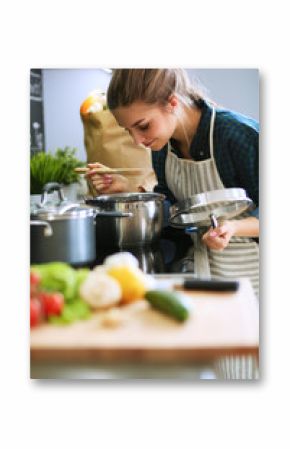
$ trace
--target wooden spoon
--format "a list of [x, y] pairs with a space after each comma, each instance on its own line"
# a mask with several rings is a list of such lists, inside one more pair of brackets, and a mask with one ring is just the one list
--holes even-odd
[[140, 168], [97, 168], [79, 167], [75, 167], [74, 171], [79, 174], [85, 174], [93, 169], [96, 174], [119, 174], [136, 175], [140, 174], [144, 172], [144, 169]]

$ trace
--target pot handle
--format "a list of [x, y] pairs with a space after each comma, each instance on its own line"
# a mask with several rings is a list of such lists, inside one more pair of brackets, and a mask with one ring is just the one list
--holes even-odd
[[126, 212], [108, 211], [96, 211], [98, 210], [94, 211], [94, 217], [96, 218], [97, 216], [104, 217], [123, 218], [129, 218], [133, 217], [133, 213], [131, 212]]
[[44, 226], [44, 235], [45, 237], [49, 237], [53, 235], [53, 231], [51, 226], [47, 221], [35, 220], [30, 220], [30, 225], [40, 226]]
[[46, 184], [45, 184], [43, 188], [40, 205], [42, 207], [46, 204], [47, 200], [47, 195], [55, 190], [59, 191], [58, 192], [60, 202], [64, 202], [66, 199], [64, 196], [62, 189], [60, 184], [56, 182], [50, 182]]

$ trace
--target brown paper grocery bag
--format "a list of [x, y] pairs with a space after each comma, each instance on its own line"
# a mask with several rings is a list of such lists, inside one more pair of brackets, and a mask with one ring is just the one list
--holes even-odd
[[146, 191], [152, 191], [157, 182], [156, 176], [152, 167], [151, 150], [140, 145], [136, 145], [128, 132], [119, 126], [112, 113], [108, 109], [105, 109], [94, 112], [81, 113], [81, 117], [84, 129], [84, 142], [86, 150], [88, 163], [98, 162], [112, 168], [142, 168], [146, 170], [140, 175], [131, 175], [127, 177], [129, 181], [130, 191], [137, 192], [140, 185]]

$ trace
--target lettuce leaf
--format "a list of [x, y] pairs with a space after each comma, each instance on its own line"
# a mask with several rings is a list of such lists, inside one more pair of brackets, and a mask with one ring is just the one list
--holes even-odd
[[71, 323], [77, 320], [81, 320], [88, 319], [91, 315], [91, 311], [89, 305], [82, 300], [79, 295], [79, 289], [81, 284], [86, 278], [90, 270], [87, 268], [74, 269], [69, 264], [62, 262], [50, 262], [50, 263], [31, 265], [31, 270], [36, 272], [41, 276], [40, 288], [41, 290], [53, 292], [59, 292], [64, 295], [65, 303], [61, 315], [47, 317], [50, 323], [63, 325]]
[[35, 265], [31, 266], [31, 270], [39, 273], [41, 277], [41, 281], [40, 285], [41, 289], [48, 291], [56, 291], [61, 292], [64, 296], [66, 302], [70, 302], [74, 300], [76, 295], [76, 291], [77, 277], [76, 271], [69, 265], [63, 262], [50, 262], [50, 263]]

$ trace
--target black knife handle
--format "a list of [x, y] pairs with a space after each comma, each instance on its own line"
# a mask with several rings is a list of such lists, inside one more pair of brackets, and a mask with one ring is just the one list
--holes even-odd
[[189, 279], [185, 279], [184, 281], [183, 288], [187, 290], [195, 290], [218, 291], [237, 291], [239, 287], [239, 281], [209, 280]]

